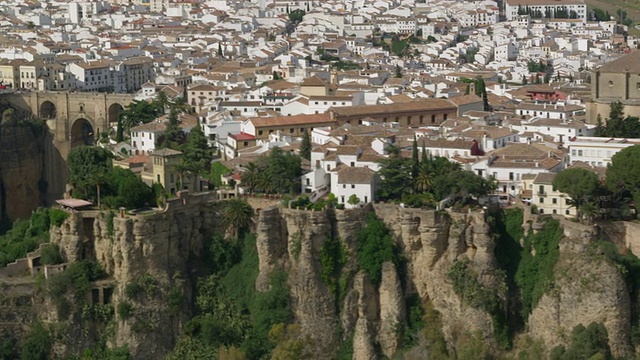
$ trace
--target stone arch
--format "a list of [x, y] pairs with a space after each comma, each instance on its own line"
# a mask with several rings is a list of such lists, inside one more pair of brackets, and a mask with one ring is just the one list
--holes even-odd
[[43, 102], [42, 102], [40, 106], [39, 112], [40, 116], [43, 120], [51, 119], [55, 119], [57, 116], [57, 110], [55, 104], [51, 101], [47, 100]]
[[108, 123], [110, 124], [117, 123], [119, 115], [121, 114], [124, 109], [124, 108], [121, 104], [117, 103], [112, 103], [109, 107], [107, 112], [108, 116]]
[[72, 124], [70, 134], [70, 138], [71, 148], [83, 145], [94, 145], [94, 128], [91, 122], [87, 119], [82, 117], [75, 120]]

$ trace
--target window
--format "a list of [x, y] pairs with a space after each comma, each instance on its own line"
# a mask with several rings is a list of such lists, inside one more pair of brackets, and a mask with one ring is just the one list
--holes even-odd
[[552, 204], [557, 204], [557, 198], [552, 198]]
[[171, 174], [170, 177], [170, 183], [174, 183], [175, 179], [174, 178], [174, 174]]
[[431, 118], [431, 123], [435, 123], [436, 119], [436, 115], [432, 115]]
[[351, 184], [351, 188], [354, 189], [355, 189], [355, 184]]
[[539, 198], [539, 203], [544, 203], [544, 198]]
[[566, 209], [568, 210], [565, 210], [565, 215], [570, 215], [570, 210]]
[[247, 147], [249, 143], [246, 141], [242, 144], [246, 147], [246, 145]]
[[294, 133], [294, 129], [292, 128], [290, 128], [290, 133]]
[[159, 174], [157, 174], [157, 183], [161, 183], [161, 179]]
[[509, 174], [509, 180], [513, 181], [514, 179], [514, 174], [515, 173], [511, 172]]
[[343, 189], [346, 189], [346, 184], [343, 184]]
[[578, 150], [578, 156], [583, 156], [583, 151], [582, 150]]
[[350, 162], [350, 166], [353, 167], [355, 166], [355, 162]]
[[569, 199], [565, 199], [565, 205], [571, 205], [571, 200]]
[[555, 209], [553, 209], [552, 212], [553, 214], [557, 214], [557, 210]]
[[544, 194], [545, 193], [544, 186], [545, 185], [539, 185], [539, 192], [540, 194]]

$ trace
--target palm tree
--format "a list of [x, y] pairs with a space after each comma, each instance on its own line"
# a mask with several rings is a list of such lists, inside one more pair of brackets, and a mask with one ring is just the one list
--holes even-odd
[[414, 181], [414, 187], [417, 192], [422, 193], [427, 192], [432, 189], [434, 180], [433, 175], [430, 171], [428, 164], [423, 163], [418, 167], [418, 172]]
[[88, 180], [89, 183], [95, 186], [96, 186], [97, 198], [97, 204], [99, 210], [101, 207], [101, 190], [102, 186], [108, 183], [108, 177], [107, 173], [103, 172], [97, 172], [92, 174], [91, 174]]
[[596, 204], [592, 201], [588, 201], [583, 203], [579, 212], [578, 213], [582, 215], [579, 219], [581, 222], [583, 218], [586, 218], [587, 224], [591, 224], [595, 218], [599, 215], [600, 211], [600, 210]]
[[273, 180], [273, 175], [268, 171], [265, 171], [258, 173], [257, 181], [256, 182], [256, 186], [264, 192], [266, 193], [270, 193], [274, 191]]
[[251, 162], [246, 165], [246, 166], [241, 178], [242, 185], [248, 187], [250, 192], [253, 193], [258, 182], [259, 178], [259, 168], [255, 163]]
[[171, 103], [168, 97], [165, 92], [161, 91], [159, 91], [156, 96], [156, 102], [159, 104], [161, 113], [165, 114], [167, 109], [170, 107]]
[[253, 210], [251, 206], [245, 201], [241, 199], [235, 198], [225, 202], [222, 212], [222, 217], [223, 223], [227, 231], [230, 231], [233, 235], [237, 235], [242, 230], [247, 228], [252, 223]]
[[184, 96], [176, 98], [173, 102], [171, 106], [180, 112], [185, 113], [191, 113], [192, 111], [192, 107], [188, 104], [187, 100]]
[[180, 190], [184, 189], [184, 184], [183, 179], [185, 174], [189, 173], [191, 170], [190, 164], [189, 164], [183, 159], [179, 159], [181, 160], [177, 163], [173, 165], [173, 170], [177, 172], [178, 173], [179, 183], [177, 187], [179, 191]]

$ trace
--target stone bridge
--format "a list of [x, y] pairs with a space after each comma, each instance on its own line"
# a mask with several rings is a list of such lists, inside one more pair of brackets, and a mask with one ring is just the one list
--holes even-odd
[[25, 93], [11, 93], [0, 96], [0, 103], [7, 103], [21, 114], [31, 114], [46, 121], [53, 137], [53, 144], [65, 160], [70, 148], [80, 145], [92, 145], [95, 137], [100, 132], [108, 131], [117, 120], [120, 113], [125, 107], [135, 99], [133, 94], [116, 94], [85, 92], [27, 92]]
[[68, 177], [67, 157], [71, 148], [81, 145], [92, 145], [99, 133], [109, 130], [116, 122], [121, 111], [134, 100], [134, 95], [128, 94], [116, 94], [85, 92], [27, 92], [23, 93], [10, 93], [0, 94], [0, 105], [7, 105], [14, 109], [18, 118], [33, 115], [46, 121], [50, 134], [43, 145], [45, 157], [44, 161], [43, 178], [46, 182], [47, 186], [45, 197], [47, 203], [52, 204], [54, 200], [59, 199], [63, 196]]

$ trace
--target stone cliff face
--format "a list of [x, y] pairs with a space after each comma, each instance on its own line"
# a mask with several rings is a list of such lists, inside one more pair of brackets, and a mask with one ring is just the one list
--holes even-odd
[[[127, 344], [134, 358], [161, 358], [172, 349], [183, 325], [192, 315], [189, 306], [194, 296], [191, 275], [198, 270], [198, 256], [202, 251], [204, 236], [219, 230], [217, 221], [219, 217], [216, 204], [207, 202], [205, 198], [188, 197], [183, 200], [190, 205], [183, 205], [178, 201], [174, 201], [169, 209], [163, 212], [149, 215], [127, 216], [113, 215], [106, 212], [96, 213], [94, 218], [83, 218], [77, 212], [74, 219], [68, 220], [59, 228], [52, 232], [51, 241], [59, 244], [69, 260], [94, 259], [101, 263], [109, 278], [101, 282], [104, 287], [112, 287], [111, 304], [128, 303], [133, 307], [132, 315], [125, 319], [116, 312], [117, 328], [110, 345], [121, 346]], [[143, 293], [133, 297], [127, 295], [127, 286], [137, 282], [143, 276], [154, 280], [156, 284], [151, 295]], [[172, 292], [179, 292], [183, 304], [177, 309], [169, 309], [168, 298]], [[81, 343], [71, 344], [65, 351], [73, 353], [82, 353]]]
[[[362, 209], [344, 210], [306, 211], [273, 207], [262, 210], [256, 220], [257, 247], [260, 273], [256, 281], [257, 291], [267, 291], [270, 286], [270, 275], [275, 271], [287, 272], [293, 313], [314, 359], [332, 359], [342, 344], [352, 340], [354, 359], [395, 358], [403, 347], [402, 331], [406, 326], [406, 299], [415, 294], [424, 302], [429, 301], [441, 315], [443, 333], [450, 349], [469, 332], [479, 333], [490, 346], [495, 347], [491, 315], [484, 310], [467, 304], [455, 291], [448, 274], [457, 260], [467, 260], [478, 281], [506, 304], [508, 300], [504, 277], [494, 254], [496, 242], [482, 211], [463, 213], [401, 208], [394, 205], [375, 204]], [[92, 286], [111, 289], [111, 304], [129, 303], [133, 310], [127, 318], [116, 312], [116, 327], [108, 345], [119, 346], [128, 344], [134, 359], [161, 358], [171, 350], [184, 324], [191, 317], [194, 284], [205, 237], [223, 232], [220, 225], [220, 203], [212, 202], [205, 196], [188, 196], [171, 201], [167, 210], [155, 214], [127, 216], [107, 213], [74, 213], [61, 227], [52, 229], [51, 241], [60, 245], [69, 260], [94, 259], [100, 262], [110, 277]], [[607, 330], [614, 355], [630, 355], [633, 351], [630, 341], [633, 302], [624, 275], [615, 264], [593, 249], [592, 242], [602, 235], [597, 229], [563, 221], [565, 239], [560, 242], [560, 258], [554, 270], [554, 285], [542, 297], [529, 317], [524, 334], [543, 342], [546, 349], [569, 342], [571, 331], [576, 325], [602, 321]], [[396, 245], [402, 251], [406, 264], [400, 269], [390, 262], [383, 263], [379, 286], [374, 285], [368, 274], [361, 270], [357, 258], [356, 238], [372, 211], [392, 230]], [[323, 246], [330, 239], [338, 239], [346, 254], [339, 286], [344, 289], [338, 296], [323, 282], [321, 256]], [[81, 330], [66, 333], [72, 339], [66, 344], [55, 349], [57, 354], [80, 353], [88, 344]], [[154, 279], [152, 294], [129, 295], [128, 287], [144, 277]], [[178, 292], [184, 300], [177, 309], [168, 307], [170, 294]], [[48, 310], [53, 306], [42, 306], [41, 317], [54, 322], [60, 320]], [[525, 221], [535, 232], [537, 219], [526, 216]]]
[[[391, 358], [401, 346], [400, 330], [405, 324], [405, 299], [408, 294], [417, 293], [422, 300], [431, 299], [443, 316], [445, 334], [452, 340], [460, 331], [479, 330], [489, 339], [491, 332], [491, 321], [486, 312], [464, 305], [455, 294], [447, 278], [447, 272], [456, 259], [468, 257], [485, 285], [500, 290], [495, 275], [497, 268], [493, 251], [494, 243], [481, 213], [442, 215], [434, 211], [403, 209], [396, 206], [376, 205], [375, 209], [370, 206], [363, 209], [314, 212], [275, 208], [261, 212], [257, 228], [257, 241], [261, 267], [257, 288], [264, 289], [269, 272], [278, 269], [290, 272], [289, 282], [297, 320], [319, 347], [314, 354], [319, 358], [331, 357], [341, 341], [353, 335], [354, 359], [371, 359], [377, 357], [378, 351]], [[365, 223], [366, 215], [373, 210], [394, 232], [398, 244], [404, 251], [407, 261], [407, 277], [403, 284], [394, 265], [390, 263], [384, 263], [381, 283], [378, 288], [373, 286], [364, 272], [357, 272], [350, 283], [344, 300], [339, 306], [340, 323], [335, 322], [339, 312], [333, 304], [334, 298], [322, 281], [317, 257], [327, 236], [337, 236], [348, 250], [350, 261], [346, 267], [347, 271], [357, 271], [355, 237]], [[337, 334], [342, 334], [343, 339], [338, 339]]]
[[44, 200], [44, 192], [43, 185], [44, 152], [40, 137], [29, 126], [18, 124], [12, 121], [4, 121], [0, 126], [0, 216], [5, 216], [12, 220], [19, 218], [27, 218], [31, 215], [31, 211], [42, 205]]
[[[258, 219], [257, 234], [261, 273], [257, 285], [258, 289], [267, 289], [269, 272], [277, 269], [288, 272], [296, 319], [312, 342], [315, 358], [331, 358], [343, 340], [353, 337], [354, 359], [376, 359], [383, 355], [390, 358], [397, 356], [402, 344], [399, 330], [405, 326], [406, 313], [405, 300], [410, 294], [417, 294], [422, 301], [430, 301], [441, 314], [443, 326], [442, 330], [450, 348], [461, 336], [479, 331], [486, 342], [495, 348], [491, 316], [485, 311], [465, 303], [454, 290], [447, 274], [456, 260], [466, 259], [482, 285], [498, 296], [506, 309], [508, 300], [505, 279], [494, 254], [496, 242], [483, 212], [445, 213], [428, 210], [406, 209], [391, 205], [374, 205], [362, 209], [313, 212], [278, 208], [263, 211]], [[630, 355], [633, 350], [630, 343], [631, 298], [623, 275], [611, 261], [587, 251], [590, 245], [599, 236], [598, 229], [564, 221], [565, 237], [560, 244], [560, 258], [555, 270], [555, 286], [544, 295], [530, 315], [525, 333], [532, 338], [542, 340], [548, 350], [559, 344], [568, 345], [572, 328], [579, 324], [587, 325], [594, 321], [603, 323], [608, 331], [612, 352], [616, 355]], [[355, 242], [356, 233], [364, 226], [367, 213], [373, 211], [393, 232], [397, 244], [407, 260], [403, 279], [392, 263], [384, 263], [380, 287], [375, 287], [364, 272], [358, 272]], [[345, 268], [354, 274], [348, 285], [348, 290], [339, 306], [333, 306], [334, 298], [320, 278], [319, 252], [326, 238], [331, 235], [339, 237], [349, 252], [350, 261]], [[535, 231], [537, 219], [526, 216], [523, 226], [531, 220]]]
[[563, 222], [565, 237], [560, 244], [560, 258], [554, 270], [554, 286], [544, 294], [530, 316], [528, 324], [531, 337], [543, 340], [546, 345], [551, 348], [557, 345], [566, 344], [574, 327], [580, 324], [586, 326], [592, 322], [603, 323], [607, 330], [611, 349], [614, 356], [627, 357], [634, 353], [630, 342], [632, 309], [632, 300], [621, 269], [615, 264], [589, 245], [601, 236], [597, 228], [577, 224], [570, 222]]

